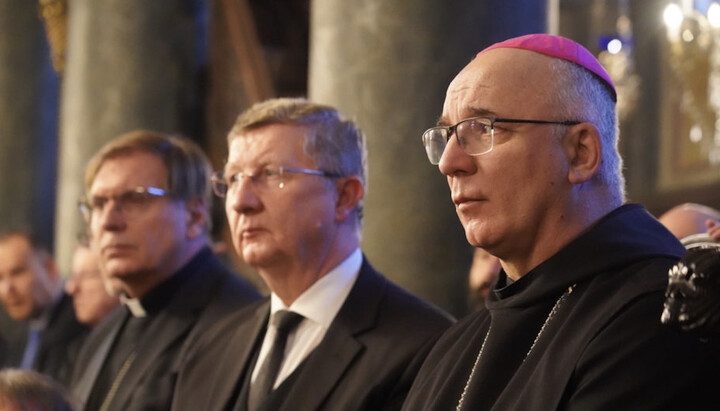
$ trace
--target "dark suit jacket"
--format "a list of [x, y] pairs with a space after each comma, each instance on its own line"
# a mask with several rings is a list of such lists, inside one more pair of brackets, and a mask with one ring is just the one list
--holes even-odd
[[27, 332], [27, 326], [26, 321], [18, 322], [9, 317], [4, 308], [0, 304], [0, 366], [3, 367], [9, 366], [8, 361], [10, 360], [9, 353], [13, 347], [13, 343], [17, 340], [19, 335], [26, 336]]
[[[238, 276], [227, 269], [209, 250], [205, 249], [202, 256], [195, 256], [204, 260], [173, 296], [169, 303], [157, 316], [152, 329], [143, 335], [136, 349], [137, 356], [125, 375], [110, 406], [109, 411], [118, 410], [169, 410], [177, 374], [185, 354], [186, 342], [205, 332], [210, 326], [239, 308], [261, 298], [256, 290]], [[73, 375], [72, 392], [74, 399], [81, 405], [78, 409], [83, 410], [101, 367], [108, 356], [110, 347], [128, 314], [126, 308], [114, 312], [92, 332], [82, 350]]]
[[[286, 395], [267, 403], [267, 410], [366, 410], [399, 409], [423, 359], [440, 333], [453, 322], [449, 316], [390, 282], [377, 272], [364, 260], [357, 280], [321, 343], [289, 378], [294, 380]], [[208, 411], [232, 409], [246, 374], [252, 371], [254, 349], [261, 343], [269, 314], [269, 300], [267, 299], [234, 315], [215, 327], [197, 344], [187, 366], [181, 372], [172, 409], [178, 411]]]
[[[51, 312], [46, 328], [42, 333], [36, 356], [32, 366], [34, 370], [50, 376], [62, 384], [67, 385], [70, 379], [73, 367], [80, 348], [89, 330], [88, 328], [77, 321], [71, 297], [64, 293]], [[20, 367], [27, 340], [27, 332], [8, 347], [6, 365], [10, 367]]]

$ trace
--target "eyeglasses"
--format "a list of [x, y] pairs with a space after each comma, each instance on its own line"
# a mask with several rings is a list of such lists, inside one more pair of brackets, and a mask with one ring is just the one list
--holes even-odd
[[84, 271], [81, 271], [73, 273], [68, 280], [78, 283], [87, 281], [102, 280], [101, 274], [99, 270], [88, 270]]
[[460, 146], [468, 155], [479, 156], [492, 151], [494, 143], [494, 123], [519, 123], [542, 124], [552, 124], [570, 126], [580, 124], [580, 121], [555, 121], [476, 117], [463, 120], [452, 126], [439, 126], [430, 128], [423, 133], [422, 139], [429, 161], [434, 165], [438, 165], [451, 136], [454, 134]]
[[278, 167], [265, 167], [254, 173], [238, 172], [232, 174], [228, 177], [225, 177], [223, 172], [215, 172], [211, 178], [213, 190], [217, 196], [225, 198], [228, 192], [236, 190], [242, 180], [247, 177], [253, 183], [255, 187], [259, 189], [278, 188], [282, 189], [285, 185], [285, 173], [294, 173], [319, 176], [331, 178], [335, 178], [340, 177], [335, 174], [320, 170], [300, 168], [289, 168], [280, 166]]
[[106, 197], [102, 196], [93, 196], [86, 199], [81, 199], [78, 203], [78, 208], [88, 223], [102, 214], [110, 200], [114, 201], [116, 209], [120, 211], [125, 218], [132, 218], [145, 210], [154, 199], [169, 196], [169, 193], [164, 189], [153, 187], [145, 187], [139, 186], [135, 188], [122, 193], [118, 195]]

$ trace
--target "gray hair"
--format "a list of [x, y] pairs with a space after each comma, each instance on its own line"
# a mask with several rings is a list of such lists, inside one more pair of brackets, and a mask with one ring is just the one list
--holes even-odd
[[598, 185], [606, 188], [614, 201], [625, 203], [625, 180], [623, 174], [623, 161], [618, 150], [619, 133], [618, 120], [616, 105], [606, 84], [587, 70], [573, 63], [559, 59], [554, 59], [551, 66], [556, 75], [557, 84], [554, 105], [559, 109], [561, 115], [568, 120], [578, 120], [593, 123], [599, 132], [602, 147], [601, 162], [597, 173], [592, 180]]
[[[337, 176], [357, 176], [367, 189], [367, 153], [365, 136], [354, 122], [345, 118], [334, 108], [330, 106], [314, 103], [302, 98], [276, 98], [257, 103], [239, 115], [228, 137], [229, 142], [243, 132], [274, 124], [305, 126], [308, 130], [304, 138], [304, 152], [322, 170]], [[361, 199], [356, 208], [359, 222], [362, 218], [363, 200]]]
[[28, 409], [44, 411], [73, 411], [66, 392], [64, 388], [50, 377], [31, 370], [9, 369], [5, 369], [0, 372], [0, 405], [14, 405], [23, 410]]

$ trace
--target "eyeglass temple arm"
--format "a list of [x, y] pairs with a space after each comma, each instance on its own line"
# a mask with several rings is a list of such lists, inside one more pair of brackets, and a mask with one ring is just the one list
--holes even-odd
[[498, 118], [493, 120], [493, 123], [517, 123], [540, 124], [553, 124], [570, 126], [579, 124], [582, 122], [573, 120], [557, 121], [535, 120], [516, 119], [512, 119]]

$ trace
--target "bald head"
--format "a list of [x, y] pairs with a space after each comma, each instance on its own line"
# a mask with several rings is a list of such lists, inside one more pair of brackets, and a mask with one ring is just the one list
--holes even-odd
[[685, 203], [672, 208], [659, 217], [659, 221], [678, 238], [681, 239], [694, 234], [704, 233], [708, 230], [707, 220], [720, 221], [720, 211], [714, 209], [703, 205], [692, 203]]

